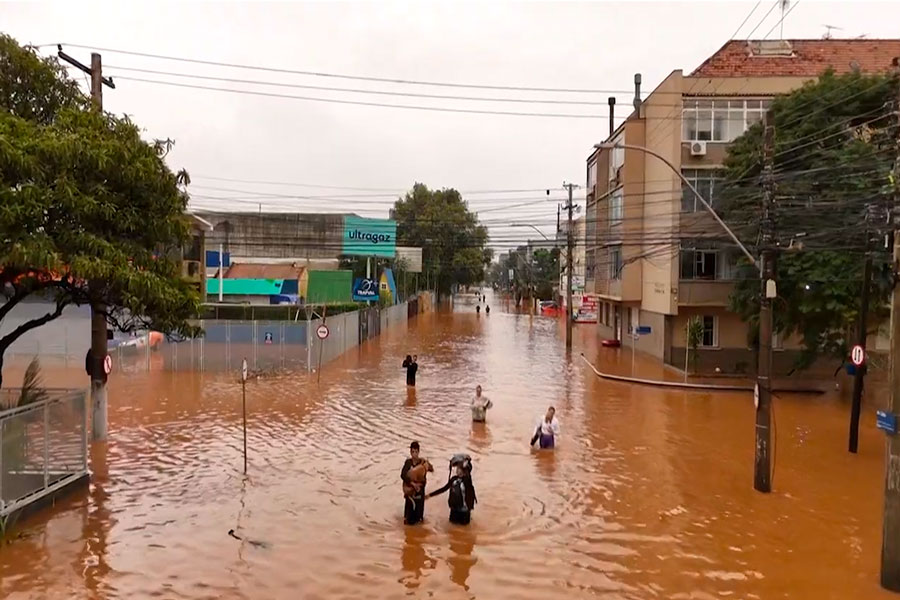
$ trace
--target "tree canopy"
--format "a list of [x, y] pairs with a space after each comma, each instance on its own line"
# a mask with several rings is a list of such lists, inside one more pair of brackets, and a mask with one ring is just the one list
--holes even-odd
[[423, 248], [423, 269], [435, 274], [439, 292], [448, 293], [454, 285], [473, 285], [484, 281], [486, 267], [490, 262], [492, 254], [490, 249], [486, 247], [488, 238], [487, 228], [479, 224], [477, 216], [471, 212], [459, 192], [454, 189], [431, 190], [423, 184], [417, 182], [406, 195], [395, 203], [392, 216], [397, 222], [399, 244]]
[[[774, 162], [775, 195], [774, 214], [777, 254], [776, 276], [778, 297], [774, 306], [775, 330], [784, 335], [799, 334], [804, 349], [797, 367], [809, 366], [818, 355], [845, 358], [850, 334], [858, 320], [864, 258], [868, 248], [875, 259], [870, 301], [873, 324], [884, 318], [890, 286], [889, 257], [883, 235], [888, 229], [887, 208], [891, 190], [889, 175], [892, 166], [897, 123], [890, 109], [896, 83], [890, 76], [853, 73], [838, 76], [830, 72], [772, 103], [775, 129]], [[753, 251], [759, 252], [762, 187], [763, 125], [757, 123], [731, 145], [725, 164], [725, 178], [717, 198], [720, 214]], [[751, 324], [751, 341], [755, 346], [758, 336], [759, 272], [745, 263], [731, 298], [732, 308]]]
[[189, 182], [186, 172], [173, 173], [163, 161], [172, 141], [144, 142], [136, 125], [129, 120], [88, 110], [86, 100], [53, 59], [42, 59], [7, 37], [0, 36], [0, 191], [0, 288], [8, 298], [0, 308], [0, 322], [23, 299], [37, 293], [53, 301], [55, 307], [43, 317], [24, 323], [0, 339], [0, 367], [4, 351], [23, 334], [60, 316], [66, 305], [106, 304], [108, 324], [125, 332], [146, 328], [187, 335], [197, 332], [188, 322], [198, 313], [199, 296], [180, 275], [180, 248], [189, 237], [190, 221], [185, 212], [187, 197], [183, 187]]

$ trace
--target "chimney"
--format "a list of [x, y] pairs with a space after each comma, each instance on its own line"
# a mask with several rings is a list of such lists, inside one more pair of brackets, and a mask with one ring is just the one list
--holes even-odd
[[633, 102], [633, 105], [636, 111], [639, 111], [641, 104], [640, 92], [641, 80], [641, 74], [637, 72], [634, 76], [635, 94]]
[[609, 135], [612, 136], [615, 130], [614, 119], [614, 114], [616, 101], [616, 97], [608, 97], [609, 113]]

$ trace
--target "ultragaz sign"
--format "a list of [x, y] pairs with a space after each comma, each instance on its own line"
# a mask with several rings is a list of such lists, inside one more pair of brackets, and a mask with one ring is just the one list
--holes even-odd
[[396, 221], [385, 219], [370, 219], [353, 216], [345, 216], [344, 221], [342, 241], [342, 254], [346, 255], [394, 257], [396, 253], [396, 244], [397, 226]]

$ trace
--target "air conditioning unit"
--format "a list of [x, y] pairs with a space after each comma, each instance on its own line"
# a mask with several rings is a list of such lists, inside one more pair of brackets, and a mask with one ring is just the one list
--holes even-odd
[[705, 156], [707, 153], [707, 141], [695, 141], [691, 143], [690, 151], [692, 156]]

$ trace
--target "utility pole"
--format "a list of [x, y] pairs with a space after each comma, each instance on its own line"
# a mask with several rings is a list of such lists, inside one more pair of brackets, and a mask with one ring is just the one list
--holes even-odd
[[[866, 221], [865, 238], [866, 250], [864, 263], [859, 320], [858, 343], [862, 348], [866, 349], [867, 329], [867, 320], [869, 304], [870, 283], [872, 266], [872, 256], [871, 252], [868, 226], [870, 206], [866, 205]], [[864, 379], [867, 366], [864, 362], [855, 370], [853, 389], [848, 448], [850, 453], [857, 453], [862, 395], [864, 387]]]
[[[891, 591], [900, 592], [900, 442], [895, 435], [888, 435], [885, 474], [883, 526], [880, 581], [882, 586]], [[891, 299], [891, 354], [888, 402], [887, 413], [895, 416], [900, 408], [900, 292], [897, 288], [898, 267], [900, 269], [900, 231], [896, 230], [899, 215], [897, 207], [900, 206], [900, 132], [898, 132], [895, 149], [896, 153], [892, 180], [893, 205], [891, 213], [895, 229], [894, 234], [892, 267], [894, 279], [894, 286]], [[900, 57], [894, 57], [893, 62], [893, 71], [897, 87], [894, 107], [895, 119], [900, 119]]]
[[573, 324], [572, 305], [573, 271], [573, 251], [574, 239], [573, 216], [574, 205], [572, 197], [573, 193], [573, 189], [579, 187], [575, 184], [569, 183], [562, 186], [568, 190], [568, 201], [565, 207], [567, 210], [567, 256], [566, 275], [567, 279], [566, 290], [566, 349], [568, 353], [572, 348], [572, 328]]
[[[98, 441], [107, 439], [108, 411], [106, 381], [107, 377], [104, 364], [108, 352], [106, 315], [107, 307], [103, 302], [95, 298], [91, 305], [91, 347], [89, 352], [91, 369], [92, 433], [92, 439]], [[115, 90], [115, 85], [111, 78], [103, 78], [102, 73], [102, 62], [100, 53], [91, 53], [91, 66], [87, 67], [64, 52], [61, 45], [58, 45], [58, 57], [91, 76], [91, 94], [92, 106], [95, 111], [103, 113], [103, 84]], [[100, 286], [95, 282], [89, 282], [89, 288]]]
[[772, 312], [772, 298], [776, 297], [775, 282], [774, 216], [774, 198], [775, 190], [773, 170], [775, 134], [774, 112], [770, 109], [765, 116], [763, 186], [764, 191], [763, 198], [761, 228], [761, 255], [760, 262], [761, 288], [759, 322], [759, 346], [756, 390], [757, 404], [756, 408], [755, 433], [754, 489], [764, 493], [771, 493], [771, 431], [770, 427], [771, 411], [773, 317]]

